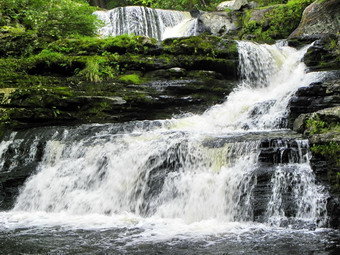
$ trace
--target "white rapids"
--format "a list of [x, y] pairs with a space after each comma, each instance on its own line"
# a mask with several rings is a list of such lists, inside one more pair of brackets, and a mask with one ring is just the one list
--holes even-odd
[[[283, 222], [291, 220], [285, 213], [283, 206], [286, 193], [291, 192], [294, 199], [294, 219], [322, 227], [326, 221], [325, 206], [327, 195], [316, 182], [309, 164], [309, 154], [301, 151], [309, 145], [303, 140], [297, 140], [300, 156], [300, 161], [272, 166], [271, 193], [262, 223], [254, 221], [253, 194], [257, 181], [255, 172], [260, 166], [258, 159], [261, 140], [226, 142], [217, 146], [207, 146], [207, 139], [217, 137], [227, 138], [237, 136], [241, 137], [252, 132], [271, 132], [281, 128], [287, 115], [287, 105], [290, 97], [298, 87], [307, 85], [317, 79], [316, 75], [306, 75], [304, 64], [300, 61], [307, 48], [298, 50], [282, 45], [260, 45], [248, 42], [239, 42], [241, 82], [236, 90], [231, 93], [223, 104], [215, 106], [200, 115], [192, 115], [160, 121], [136, 122], [133, 128], [121, 128], [118, 132], [115, 125], [90, 125], [56, 132], [45, 144], [42, 160], [37, 167], [36, 172], [24, 185], [17, 199], [13, 210], [0, 213], [0, 228], [43, 227], [57, 225], [72, 229], [138, 228], [144, 230], [131, 237], [134, 241], [163, 240], [175, 237], [185, 238], [226, 233], [240, 233], [257, 229], [267, 230], [273, 227], [280, 227]], [[20, 143], [14, 136], [0, 144], [0, 156], [13, 143]], [[91, 128], [99, 128], [94, 132], [86, 132]], [[88, 136], [80, 136], [83, 131]]]
[[156, 9], [140, 6], [128, 6], [126, 7], [120, 7], [105, 11], [96, 11], [94, 14], [98, 16], [98, 18], [104, 22], [104, 26], [98, 31], [101, 36], [114, 36], [126, 34], [140, 35], [154, 38], [161, 40], [172, 37], [180, 37], [197, 35], [196, 34], [197, 19], [191, 17], [190, 12]]

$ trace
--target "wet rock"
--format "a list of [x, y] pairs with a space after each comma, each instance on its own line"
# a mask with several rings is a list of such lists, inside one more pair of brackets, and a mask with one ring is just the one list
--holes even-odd
[[[302, 114], [310, 113], [327, 108], [336, 106], [340, 106], [340, 79], [329, 80], [329, 81], [313, 83], [306, 87], [302, 87], [298, 89], [294, 96], [290, 100], [288, 108], [290, 112], [288, 119], [289, 126], [292, 127], [295, 120]], [[295, 123], [296, 127], [295, 128], [296, 131], [301, 131], [301, 120], [302, 116]]]
[[319, 39], [313, 43], [313, 44], [307, 51], [303, 59], [304, 63], [306, 64], [310, 71], [338, 70], [340, 69], [340, 35], [328, 35], [327, 36], [323, 36]]
[[[45, 141], [37, 139], [37, 136], [42, 137], [44, 136], [44, 132], [34, 133], [24, 131], [17, 134], [16, 137], [18, 139], [15, 143], [11, 143], [7, 148], [3, 147], [3, 152], [0, 158], [3, 164], [0, 170], [0, 209], [5, 210], [12, 208], [20, 187], [24, 184], [28, 177], [32, 175], [37, 169], [39, 162], [41, 162], [45, 145]], [[9, 135], [1, 142], [11, 140]]]
[[[303, 108], [301, 103], [299, 110], [303, 109], [304, 114], [299, 115], [295, 120], [293, 127], [295, 131], [302, 133], [309, 141], [312, 154], [310, 161], [311, 166], [319, 182], [323, 183], [329, 190], [331, 197], [327, 204], [327, 209], [331, 227], [339, 228], [339, 222], [338, 217], [339, 213], [340, 181], [340, 163], [339, 159], [340, 155], [340, 120], [339, 83], [335, 81], [330, 82], [314, 84], [307, 89], [298, 90], [297, 95], [311, 99], [303, 102], [309, 102]], [[333, 107], [326, 108], [328, 105]]]
[[236, 84], [238, 61], [238, 53], [236, 41], [223, 39], [215, 36], [203, 36], [169, 39], [157, 45], [154, 39], [138, 36], [125, 36], [102, 39], [97, 38], [87, 39], [68, 39], [55, 41], [48, 46], [48, 51], [26, 58], [0, 61], [0, 68], [9, 71], [0, 73], [0, 125], [4, 128], [24, 128], [35, 126], [58, 125], [70, 125], [82, 123], [105, 122], [117, 122], [146, 119], [167, 118], [182, 112], [201, 112], [213, 104], [221, 102], [229, 94]]
[[339, 218], [340, 212], [340, 198], [338, 197], [334, 197], [334, 196], [330, 198], [327, 204], [327, 211], [330, 212], [331, 212], [329, 222], [330, 226], [334, 227], [335, 228], [339, 228], [340, 230], [340, 216]]
[[235, 80], [227, 80], [222, 74], [211, 71], [196, 70], [188, 71], [182, 68], [170, 68], [146, 73], [141, 84], [134, 84], [123, 82], [118, 80], [103, 82], [98, 85], [90, 83], [80, 85], [76, 84], [70, 87], [33, 87], [25, 89], [14, 89], [0, 90], [0, 122], [3, 127], [10, 128], [26, 128], [35, 126], [58, 125], [72, 125], [81, 123], [108, 122], [118, 122], [136, 120], [169, 118], [174, 114], [191, 111], [197, 113], [203, 111], [211, 105], [222, 102], [237, 84]]

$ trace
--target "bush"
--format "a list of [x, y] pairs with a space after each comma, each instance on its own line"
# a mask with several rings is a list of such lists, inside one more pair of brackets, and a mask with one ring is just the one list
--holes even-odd
[[313, 153], [320, 154], [330, 160], [334, 160], [339, 167], [340, 165], [340, 157], [339, 159], [340, 153], [340, 147], [339, 143], [335, 142], [329, 142], [329, 143], [321, 145], [314, 145], [310, 148]]
[[36, 32], [39, 37], [46, 37], [52, 40], [73, 35], [86, 35], [91, 36], [95, 34], [99, 22], [96, 16], [91, 14], [96, 8], [90, 6], [86, 0], [15, 0], [0, 1], [0, 10], [2, 17], [0, 20], [0, 26], [16, 26], [20, 25], [24, 27], [26, 31], [31, 30]]

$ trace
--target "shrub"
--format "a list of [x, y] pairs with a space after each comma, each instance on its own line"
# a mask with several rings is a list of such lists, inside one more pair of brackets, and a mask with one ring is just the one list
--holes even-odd
[[[97, 28], [100, 24], [96, 16], [92, 14], [95, 9], [88, 4], [86, 0], [12, 0], [8, 0], [4, 1], [0, 1], [0, 11], [1, 17], [0, 22], [0, 26], [22, 27], [23, 32], [21, 36], [28, 34], [36, 34], [40, 41], [45, 41], [50, 42], [57, 39], [77, 35], [90, 36], [95, 35]], [[17, 49], [22, 46], [17, 45]]]
[[327, 158], [327, 159], [334, 160], [338, 166], [339, 164], [340, 166], [340, 144], [336, 142], [329, 142], [329, 143], [321, 145], [314, 145], [311, 147], [311, 151], [314, 153], [320, 154]]

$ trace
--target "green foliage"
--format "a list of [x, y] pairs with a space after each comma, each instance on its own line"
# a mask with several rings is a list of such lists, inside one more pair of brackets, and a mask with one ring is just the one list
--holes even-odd
[[244, 18], [243, 24], [243, 28], [240, 34], [243, 38], [251, 36], [254, 40], [258, 41], [267, 42], [272, 42], [278, 39], [287, 38], [295, 29], [299, 24], [303, 11], [313, 0], [290, 0], [285, 4], [281, 4], [275, 5], [270, 8], [267, 8], [264, 12], [263, 18], [260, 20], [251, 20], [251, 11], [247, 12]]
[[311, 135], [315, 134], [320, 133], [322, 132], [325, 127], [326, 129], [327, 123], [323, 121], [317, 116], [317, 117], [309, 119], [306, 122], [306, 126], [308, 130]]
[[285, 4], [290, 0], [254, 0], [254, 3], [255, 1], [258, 5], [258, 7], [268, 6], [278, 4]]
[[23, 26], [19, 25], [13, 26], [6, 26], [8, 25], [0, 27], [0, 57], [4, 57], [19, 56], [32, 54], [36, 50], [34, 49], [40, 48], [43, 44], [42, 40], [39, 42], [37, 34], [31, 30], [26, 30]]
[[[2, 45], [6, 50], [16, 48], [20, 50], [25, 42], [30, 47], [36, 48], [40, 44], [41, 49], [48, 42], [61, 38], [77, 35], [90, 36], [95, 35], [97, 28], [100, 24], [96, 16], [92, 14], [95, 8], [90, 6], [86, 0], [51, 0], [47, 1], [43, 0], [8, 0], [0, 2], [0, 11], [1, 15], [0, 24], [0, 37], [6, 40], [6, 45], [3, 41]], [[33, 50], [27, 52], [29, 55]]]
[[113, 69], [110, 66], [108, 60], [104, 57], [97, 56], [93, 56], [91, 57], [87, 57], [85, 58], [86, 64], [84, 69], [81, 70], [76, 74], [80, 77], [92, 82], [99, 82], [105, 79], [112, 78], [115, 76]]
[[339, 164], [340, 166], [340, 144], [336, 142], [329, 142], [329, 143], [321, 145], [314, 145], [311, 147], [311, 151], [314, 153], [320, 154], [331, 160], [334, 160], [338, 166]]
[[329, 120], [326, 119], [324, 120], [319, 117], [321, 116], [317, 114], [313, 114], [310, 118], [306, 120], [306, 128], [308, 131], [310, 135], [328, 133], [332, 132], [333, 133], [339, 133], [340, 131], [340, 126], [337, 121], [329, 119]]
[[203, 10], [211, 10], [215, 6], [221, 2], [220, 0], [179, 0], [175, 1], [171, 0], [161, 0], [163, 1], [157, 0], [108, 0], [107, 3], [107, 8], [109, 9], [122, 6], [135, 5], [140, 5], [155, 8], [182, 10], [200, 9]]
[[119, 78], [119, 80], [125, 82], [125, 83], [140, 84], [142, 83], [142, 81], [141, 77], [137, 74], [126, 74], [128, 75], [124, 75]]

